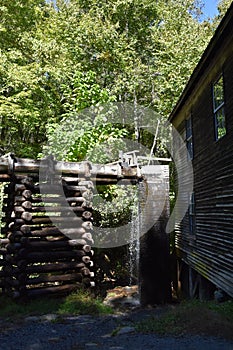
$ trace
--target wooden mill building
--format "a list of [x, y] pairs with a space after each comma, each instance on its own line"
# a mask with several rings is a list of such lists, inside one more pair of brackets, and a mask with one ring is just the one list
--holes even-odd
[[233, 4], [232, 4], [216, 31], [193, 73], [176, 106], [170, 116], [170, 120], [182, 136], [187, 145], [189, 162], [192, 162], [194, 177], [194, 187], [192, 193], [187, 193], [190, 203], [188, 211], [182, 222], [176, 224], [175, 234], [176, 240], [176, 248], [179, 259], [179, 281], [184, 292], [191, 297], [196, 296], [202, 298], [211, 297], [216, 289], [220, 289], [233, 298]]

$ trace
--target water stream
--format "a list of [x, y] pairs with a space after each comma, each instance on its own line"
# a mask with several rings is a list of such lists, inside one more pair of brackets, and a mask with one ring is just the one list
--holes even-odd
[[129, 284], [130, 286], [138, 284], [139, 272], [139, 267], [140, 245], [140, 228], [139, 209], [139, 205], [137, 205], [137, 208], [133, 211], [131, 219], [130, 241], [129, 246]]

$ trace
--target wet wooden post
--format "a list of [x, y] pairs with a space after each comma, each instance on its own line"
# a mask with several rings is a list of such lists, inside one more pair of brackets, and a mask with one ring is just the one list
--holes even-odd
[[166, 232], [166, 226], [169, 214], [169, 169], [168, 165], [155, 165], [155, 166], [142, 167], [142, 172], [145, 178], [144, 193], [146, 203], [143, 214], [143, 203], [142, 206], [142, 230], [147, 230], [140, 240], [139, 284], [140, 296], [140, 301], [142, 305], [147, 305], [162, 304], [171, 300], [170, 258], [169, 249], [169, 236]]

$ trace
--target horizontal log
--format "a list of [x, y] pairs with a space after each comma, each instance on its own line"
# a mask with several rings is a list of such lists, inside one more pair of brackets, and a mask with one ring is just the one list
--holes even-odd
[[[40, 193], [40, 185], [38, 184], [28, 184], [18, 183], [16, 184], [15, 185], [15, 192], [17, 196], [27, 196], [29, 199], [32, 195], [39, 195]], [[31, 196], [29, 198], [29, 193], [31, 192]], [[30, 192], [26, 192], [24, 191], [30, 191]]]
[[28, 212], [26, 212], [26, 211], [21, 214], [21, 219], [26, 220], [24, 221], [30, 222], [32, 219], [32, 213]]
[[[72, 240], [68, 240], [67, 242], [69, 245], [74, 247], [81, 246], [84, 248], [82, 248], [85, 252], [84, 246], [88, 245], [86, 244], [86, 240], [84, 239], [70, 239]], [[89, 249], [88, 247], [87, 249]]]
[[83, 222], [81, 226], [86, 230], [88, 231], [92, 231], [93, 230], [93, 226], [92, 222], [88, 221], [84, 222]]
[[52, 185], [48, 183], [49, 184], [40, 184], [40, 192], [44, 197], [44, 195], [59, 194], [63, 195], [63, 193], [70, 196], [75, 193], [74, 197], [81, 197], [82, 195], [82, 193], [86, 192], [88, 189], [84, 186], [73, 185], [73, 186], [68, 185], [65, 183], [60, 183], [60, 181], [56, 182], [55, 181]]
[[73, 236], [78, 238], [82, 236], [86, 231], [85, 232], [85, 228], [81, 227], [73, 228], [65, 228], [61, 230], [58, 229], [60, 228], [54, 227], [46, 227], [39, 230], [32, 230], [31, 232], [31, 236], [36, 237], [41, 237], [52, 236], [56, 237], [58, 236], [65, 235], [64, 237], [67, 235], [69, 237]]
[[[86, 199], [84, 197], [77, 195], [79, 196], [74, 196], [74, 194], [73, 193], [71, 197], [70, 195], [65, 197], [63, 196], [54, 196], [50, 195], [44, 196], [33, 196], [32, 199], [32, 203], [36, 203], [38, 204], [40, 203], [46, 205], [44, 206], [49, 206], [49, 205], [54, 203], [55, 204], [62, 206], [66, 205], [66, 202], [74, 204], [81, 204], [85, 203]], [[16, 197], [19, 198], [20, 198], [20, 196]]]
[[[43, 196], [43, 197], [46, 201], [46, 205], [48, 205], [48, 203], [55, 204], [61, 205], [64, 201], [64, 196], [60, 197], [62, 196], [49, 195], [47, 197]], [[33, 195], [31, 199], [32, 203], [34, 204], [43, 206], [44, 205], [44, 201], [41, 196], [42, 195], [36, 195], [38, 196]]]
[[91, 261], [91, 260], [90, 256], [84, 256], [83, 255], [82, 260], [85, 264], [89, 264]]
[[27, 190], [26, 186], [23, 184], [15, 184], [15, 192], [21, 192], [21, 193], [26, 190]]
[[11, 176], [7, 174], [0, 174], [0, 182], [6, 182], [11, 180]]
[[3, 238], [1, 239], [0, 240], [0, 245], [4, 245], [9, 243], [10, 242], [8, 238]]
[[79, 203], [83, 203], [85, 200], [85, 198], [83, 197], [66, 197], [66, 199], [68, 203], [72, 202]]
[[82, 284], [78, 282], [74, 283], [76, 284], [69, 284], [57, 286], [49, 287], [43, 287], [39, 288], [27, 289], [25, 292], [25, 296], [30, 297], [34, 297], [46, 295], [63, 295], [68, 294], [81, 288], [82, 286]]
[[17, 180], [19, 180], [19, 182], [25, 179], [25, 178], [29, 178], [28, 177], [34, 180], [34, 181], [38, 181], [39, 179], [39, 174], [34, 173], [30, 173], [30, 175], [28, 172], [24, 172], [26, 173], [14, 174], [14, 175]]
[[7, 245], [6, 248], [8, 253], [11, 254], [18, 252], [18, 250], [22, 248], [22, 244], [20, 243], [11, 243]]
[[[15, 205], [18, 205], [27, 200], [30, 199], [30, 195], [28, 198], [22, 195], [18, 196], [15, 196], [14, 199]], [[25, 189], [25, 193], [27, 191], [31, 192], [32, 191], [26, 190]]]
[[83, 244], [82, 250], [86, 252], [87, 253], [93, 252], [92, 251], [91, 246], [87, 244], [85, 244], [84, 246]]
[[55, 216], [45, 217], [47, 216], [41, 217], [36, 217], [34, 218], [31, 213], [29, 213], [27, 214], [31, 214], [31, 220], [28, 219], [30, 219], [30, 215], [23, 215], [27, 213], [26, 212], [24, 213], [22, 213], [21, 218], [22, 218], [29, 222], [29, 221], [33, 224], [37, 224], [35, 225], [42, 224], [52, 224], [50, 223], [59, 224], [66, 225], [71, 227], [75, 225], [81, 225], [82, 221], [82, 218], [75, 216], [70, 217], [64, 216]]
[[94, 241], [92, 237], [92, 234], [88, 232], [86, 234], [85, 232], [82, 236], [82, 238], [86, 240], [88, 244], [93, 245], [94, 245]]
[[19, 266], [13, 266], [10, 264], [6, 264], [0, 272], [0, 277], [5, 275], [10, 276], [17, 276], [18, 280], [22, 280], [22, 276], [26, 274], [26, 275], [42, 273], [60, 272], [63, 273], [67, 271], [72, 271], [79, 272], [85, 275], [85, 271], [90, 270], [85, 267], [85, 262], [64, 262], [48, 263], [44, 263], [32, 265], [30, 262], [28, 267], [27, 264], [28, 264], [26, 260], [22, 260], [18, 262]]
[[70, 183], [78, 183], [78, 186], [82, 187], [82, 189], [88, 189], [86, 188], [90, 189], [94, 188], [94, 185], [92, 181], [84, 180], [80, 180], [80, 178], [78, 177], [66, 176], [62, 176], [62, 180], [69, 184]]
[[68, 185], [65, 183], [63, 183], [63, 189], [66, 191], [74, 191], [79, 193], [83, 193], [83, 192], [87, 191], [87, 187], [86, 186], [74, 185]]
[[14, 287], [16, 288], [20, 286], [20, 282], [18, 281], [19, 280], [12, 277], [5, 277], [5, 283], [9, 286]]
[[90, 276], [91, 275], [91, 271], [86, 267], [84, 267], [79, 271], [85, 276]]
[[25, 201], [22, 203], [22, 207], [25, 209], [31, 209], [32, 208], [32, 204], [31, 201]]
[[19, 218], [21, 219], [17, 218], [13, 221], [15, 222], [12, 222], [12, 225], [17, 225], [15, 226], [19, 227], [23, 225], [25, 225], [25, 220], [21, 218]]
[[85, 211], [82, 213], [82, 217], [87, 220], [90, 220], [92, 217], [92, 212], [88, 211]]
[[70, 210], [74, 211], [73, 212], [82, 214], [85, 210], [85, 209], [79, 206], [66, 207], [56, 206], [50, 206], [44, 205], [46, 206], [32, 206], [32, 213], [44, 213], [49, 212], [47, 213], [53, 212], [60, 213], [63, 215], [65, 215], [65, 213], [70, 213]]
[[18, 214], [18, 213], [22, 213], [26, 211], [25, 210], [22, 206], [15, 206], [14, 208], [14, 212]]
[[[122, 174], [122, 169], [120, 164], [105, 165], [94, 165], [87, 162], [81, 162], [79, 163], [75, 162], [71, 162], [55, 161], [54, 166], [55, 172], [66, 174], [75, 175], [84, 175], [84, 177], [94, 176], [96, 177], [97, 175], [117, 177]], [[15, 173], [20, 173], [24, 172], [31, 173], [38, 173], [39, 169], [47, 171], [49, 162], [45, 160], [40, 161], [38, 160], [26, 159], [20, 158], [16, 158], [16, 162], [14, 164]], [[0, 172], [6, 174], [8, 171], [8, 160], [2, 156], [0, 159]], [[125, 175], [133, 177], [137, 175], [137, 171], [136, 167], [131, 169], [123, 169]]]
[[30, 226], [29, 225], [25, 225], [25, 224], [21, 226], [20, 229], [21, 232], [26, 235], [30, 234], [31, 230]]
[[15, 259], [15, 261], [14, 266], [15, 264], [18, 268], [18, 269], [22, 270], [23, 269], [28, 265], [28, 261], [26, 260], [26, 256], [20, 259]]
[[85, 240], [83, 239], [77, 239], [77, 240], [57, 241], [52, 242], [46, 241], [39, 241], [37, 242], [29, 241], [26, 246], [29, 250], [38, 251], [44, 250], [61, 249], [65, 250], [66, 249], [71, 249], [74, 247], [83, 247], [82, 249], [87, 252], [91, 251], [91, 247], [87, 245]]
[[60, 274], [52, 275], [42, 275], [38, 277], [30, 278], [26, 278], [25, 283], [27, 285], [37, 284], [46, 283], [70, 281], [73, 282], [73, 281], [82, 282], [83, 277], [82, 273], [69, 273], [71, 274], [66, 274], [58, 275]]
[[[89, 264], [91, 260], [89, 258], [84, 261], [81, 259], [82, 255], [88, 254], [83, 251], [84, 250], [70, 251], [65, 251], [52, 252], [51, 257], [50, 259], [49, 254], [50, 253], [44, 254], [46, 253], [32, 253], [28, 252], [28, 250], [24, 248], [21, 248], [16, 254], [12, 255], [6, 252], [4, 255], [4, 259], [0, 259], [0, 266], [5, 266], [9, 264], [16, 265], [20, 268], [24, 268], [25, 267], [30, 263], [32, 262], [39, 263], [58, 262], [62, 261], [67, 260], [69, 261], [75, 259], [77, 263], [78, 262], [84, 262]], [[27, 256], [29, 253], [30, 255], [30, 259], [33, 259], [29, 261], [27, 260], [29, 260]], [[92, 263], [88, 266], [93, 266]]]
[[20, 242], [22, 237], [23, 237], [23, 233], [20, 231], [15, 231], [13, 232], [8, 234], [8, 236], [7, 236], [9, 240], [11, 243], [18, 242], [18, 243]]
[[[74, 227], [76, 225], [80, 226], [81, 224], [84, 228], [83, 223], [82, 218], [78, 217], [70, 217], [72, 218], [66, 217], [57, 217], [53, 216], [49, 217], [40, 217], [32, 218], [30, 221], [30, 215], [23, 215], [23, 214], [27, 213], [30, 214], [32, 213], [26, 212], [22, 214], [25, 218], [15, 218], [11, 225], [15, 225], [20, 226], [25, 224], [27, 225], [26, 222], [30, 223], [30, 225], [41, 225], [58, 224], [66, 225], [67, 229]], [[33, 227], [31, 227], [32, 231]]]
[[18, 274], [19, 272], [20, 274], [20, 269], [17, 267], [10, 265], [12, 264], [7, 264], [7, 265], [3, 267], [2, 271], [3, 275], [12, 276], [14, 276]]
[[74, 270], [79, 270], [85, 267], [85, 264], [82, 262], [59, 262], [55, 263], [49, 263], [45, 264], [35, 265], [26, 266], [25, 268], [25, 272], [28, 274], [38, 273], [47, 272], [65, 271]]
[[[81, 259], [85, 256], [85, 252], [81, 250], [72, 251], [44, 252], [27, 252], [22, 249], [24, 251], [20, 252], [20, 250], [17, 255], [19, 255], [16, 257], [20, 258], [25, 257], [25, 259], [29, 262], [52, 262], [57, 260], [70, 259]], [[85, 262], [84, 260], [81, 261]]]

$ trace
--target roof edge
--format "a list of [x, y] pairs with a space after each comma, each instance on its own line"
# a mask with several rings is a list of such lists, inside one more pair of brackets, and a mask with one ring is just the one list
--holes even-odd
[[221, 21], [209, 43], [203, 53], [199, 61], [190, 77], [190, 78], [183, 91], [177, 103], [170, 114], [170, 115], [168, 119], [171, 123], [174, 118], [176, 114], [182, 107], [187, 97], [189, 97], [194, 88], [195, 84], [200, 76], [204, 66], [209, 59], [211, 58], [212, 54], [213, 51], [228, 26], [230, 22], [233, 18], [233, 3], [232, 3]]

